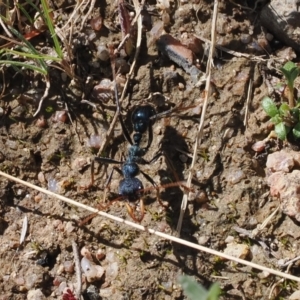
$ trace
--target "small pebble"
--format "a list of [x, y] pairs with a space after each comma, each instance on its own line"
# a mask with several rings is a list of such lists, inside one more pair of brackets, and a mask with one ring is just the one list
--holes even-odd
[[225, 254], [238, 258], [243, 259], [250, 258], [251, 256], [251, 252], [249, 246], [245, 244], [241, 244], [231, 243], [229, 244], [227, 244], [227, 246], [224, 251]]
[[106, 272], [105, 278], [109, 281], [111, 281], [115, 279], [118, 275], [119, 268], [118, 267], [118, 263], [116, 262], [112, 262], [114, 263], [109, 264], [106, 269], [106, 270], [105, 274]]
[[166, 282], [161, 282], [161, 284], [166, 292], [168, 293], [172, 293], [173, 288], [173, 284], [172, 281], [168, 281]]
[[103, 139], [102, 138], [100, 135], [91, 135], [89, 139], [87, 141], [87, 146], [91, 148], [100, 149], [100, 148], [102, 144]]
[[300, 291], [298, 291], [300, 290], [296, 291], [287, 299], [290, 300], [299, 300], [300, 298]]
[[59, 267], [57, 269], [56, 274], [58, 275], [62, 275], [64, 271], [64, 266], [63, 265], [59, 265]]
[[14, 280], [15, 284], [19, 286], [26, 284], [25, 283], [24, 277], [16, 277]]
[[97, 48], [97, 56], [100, 60], [105, 61], [109, 60], [110, 57], [108, 49], [103, 45], [99, 45]]
[[269, 154], [267, 158], [266, 167], [272, 171], [273, 172], [283, 171], [284, 172], [290, 172], [294, 166], [295, 162], [294, 161], [293, 153], [287, 152], [286, 150], [282, 150]]
[[198, 204], [202, 204], [207, 202], [208, 200], [208, 198], [206, 192], [203, 190], [199, 190], [196, 195], [195, 198], [195, 199]]
[[179, 82], [178, 85], [179, 90], [184, 90], [185, 87], [183, 83]]
[[90, 251], [85, 245], [81, 250], [81, 255], [86, 258], [90, 260], [92, 260], [92, 256]]
[[64, 271], [68, 273], [72, 273], [70, 274], [74, 273], [74, 265], [73, 261], [65, 261], [64, 264]]
[[83, 257], [81, 261], [81, 266], [85, 276], [88, 282], [93, 282], [98, 280], [101, 279], [104, 273], [104, 268], [98, 265], [96, 265], [85, 257]]
[[244, 44], [249, 44], [252, 40], [252, 39], [251, 35], [247, 34], [242, 34], [241, 37], [241, 42]]
[[267, 32], [265, 36], [268, 41], [272, 41], [274, 38], [274, 36], [272, 34], [268, 33]]
[[180, 154], [179, 157], [181, 161], [181, 162], [186, 163], [188, 159], [188, 157], [184, 154]]
[[95, 256], [97, 257], [95, 258], [99, 261], [105, 258], [106, 255], [104, 250], [102, 249], [98, 249]]
[[60, 276], [55, 276], [52, 283], [53, 283], [54, 286], [59, 286], [61, 283], [62, 282], [66, 279], [65, 278]]
[[18, 148], [18, 143], [15, 141], [11, 140], [7, 140], [5, 144], [6, 146], [13, 150], [17, 150]]
[[71, 168], [74, 170], [81, 171], [87, 164], [87, 158], [85, 157], [77, 157], [72, 161], [71, 166]]
[[97, 17], [92, 18], [90, 22], [91, 28], [96, 31], [100, 31], [102, 27], [103, 23], [103, 20], [101, 16], [97, 16]]
[[62, 111], [56, 111], [54, 115], [53, 120], [54, 122], [58, 122], [65, 123], [67, 120], [68, 116], [66, 111], [64, 110]]
[[34, 201], [37, 203], [39, 203], [43, 198], [42, 194], [39, 194], [34, 197]]
[[45, 183], [45, 177], [43, 172], [39, 172], [38, 175], [38, 179], [40, 183]]
[[105, 78], [103, 79], [102, 79], [98, 85], [94, 86], [92, 93], [92, 96], [97, 100], [103, 101], [106, 102], [110, 100], [113, 96], [114, 90], [114, 83], [110, 80]]
[[115, 61], [115, 65], [116, 71], [117, 69], [120, 74], [125, 74], [129, 73], [130, 69], [130, 67], [126, 60], [122, 58], [117, 58]]
[[260, 141], [256, 142], [256, 143], [252, 145], [252, 149], [257, 152], [262, 152], [265, 148], [266, 144], [265, 141]]
[[210, 238], [208, 237], [210, 236], [200, 236], [198, 239], [199, 246], [200, 245], [206, 245], [208, 242]]
[[40, 289], [35, 289], [37, 290], [32, 290], [28, 291], [27, 296], [27, 300], [42, 300], [47, 298], [45, 296]]
[[38, 118], [35, 124], [36, 124], [37, 127], [44, 128], [47, 126], [47, 122], [45, 118], [42, 116]]
[[241, 170], [236, 170], [229, 174], [228, 179], [227, 177], [228, 182], [232, 184], [236, 184], [240, 182], [241, 180], [245, 178], [245, 175], [243, 171]]
[[75, 229], [75, 228], [72, 222], [70, 221], [66, 223], [65, 228], [65, 232], [70, 233]]
[[265, 279], [269, 277], [271, 274], [269, 272], [265, 271], [264, 271], [260, 273], [258, 273], [258, 277], [261, 279]]
[[51, 178], [48, 181], [48, 190], [52, 192], [57, 193], [59, 189], [58, 184], [56, 180], [57, 179]]

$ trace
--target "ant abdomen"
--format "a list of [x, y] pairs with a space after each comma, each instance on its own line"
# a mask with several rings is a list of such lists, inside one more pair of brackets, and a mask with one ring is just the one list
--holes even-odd
[[119, 188], [119, 193], [122, 197], [126, 198], [129, 202], [133, 202], [138, 200], [141, 196], [141, 192], [139, 192], [143, 190], [143, 185], [141, 181], [138, 178], [134, 177], [132, 178], [125, 178], [120, 181]]

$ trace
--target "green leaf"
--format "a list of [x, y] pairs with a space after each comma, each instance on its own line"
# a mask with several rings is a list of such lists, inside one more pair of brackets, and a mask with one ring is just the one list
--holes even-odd
[[286, 103], [282, 103], [279, 108], [279, 114], [285, 116], [289, 113], [290, 109], [289, 105]]
[[262, 106], [265, 112], [271, 117], [273, 117], [279, 113], [278, 109], [277, 109], [276, 105], [272, 99], [268, 97], [264, 97], [262, 100]]
[[278, 138], [282, 140], [285, 140], [288, 132], [287, 127], [285, 126], [283, 122], [276, 124], [275, 127], [275, 132]]
[[53, 41], [55, 48], [57, 54], [60, 59], [63, 59], [63, 54], [58, 38], [54, 28], [53, 22], [51, 17], [50, 14], [51, 11], [48, 6], [48, 2], [45, 0], [41, 0], [41, 2], [43, 10], [42, 10], [44, 14], [45, 22], [46, 23], [51, 34], [51, 37]]
[[296, 64], [290, 61], [283, 66], [283, 68], [280, 68], [281, 72], [283, 73], [286, 78], [287, 83], [290, 89], [293, 90], [293, 88], [294, 82], [297, 77], [299, 74], [299, 69]]
[[208, 292], [208, 298], [206, 299], [211, 300], [219, 299], [219, 298], [221, 291], [221, 290], [218, 284], [216, 283], [214, 283], [210, 288]]
[[297, 67], [295, 68], [290, 71], [290, 75], [292, 83], [294, 83], [295, 79], [298, 77], [299, 73], [299, 68]]
[[282, 122], [282, 119], [280, 115], [278, 114], [276, 115], [270, 119], [271, 122], [276, 125], [277, 124]]
[[300, 137], [300, 122], [298, 122], [295, 126], [292, 131], [293, 132], [293, 136], [297, 139], [299, 139]]
[[51, 106], [47, 106], [49, 107], [46, 107], [45, 111], [48, 113], [52, 113], [54, 110], [55, 109]]
[[296, 64], [290, 61], [288, 61], [281, 69], [281, 70], [290, 71], [295, 68], [297, 67]]
[[288, 84], [289, 85], [291, 81], [290, 71], [289, 73], [289, 71], [282, 68], [280, 69], [284, 76], [285, 76], [286, 80], [286, 81]]
[[183, 289], [185, 295], [191, 300], [207, 300], [208, 298], [208, 292], [199, 284], [191, 277], [184, 275], [185, 276], [180, 276], [179, 281]]
[[13, 67], [16, 66], [24, 67], [24, 68], [33, 70], [41, 73], [45, 75], [47, 75], [47, 71], [43, 68], [40, 68], [34, 65], [30, 65], [29, 63], [25, 63], [16, 61], [2, 60], [0, 60], [0, 65], [3, 64], [5, 64], [13, 66]]

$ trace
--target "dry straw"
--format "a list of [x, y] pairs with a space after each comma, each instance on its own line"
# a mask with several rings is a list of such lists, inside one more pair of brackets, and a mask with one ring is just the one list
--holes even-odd
[[184, 240], [180, 238], [163, 233], [147, 227], [147, 228], [139, 224], [134, 223], [112, 215], [83, 204], [77, 202], [73, 200], [63, 196], [54, 193], [45, 189], [32, 184], [0, 171], [0, 175], [8, 179], [24, 185], [31, 188], [72, 205], [79, 207], [102, 216], [108, 218], [117, 222], [123, 223], [141, 231], [146, 231], [151, 234], [154, 234], [168, 240], [208, 253], [240, 264], [248, 266], [252, 268], [267, 272], [282, 277], [286, 279], [292, 280], [300, 282], [300, 278], [286, 273], [263, 266], [244, 260], [240, 259], [206, 247], [193, 243]]
[[[199, 122], [198, 130], [194, 146], [193, 157], [187, 181], [187, 187], [190, 188], [196, 162], [197, 158], [197, 153], [199, 145], [200, 145], [203, 134], [204, 123], [210, 94], [211, 86], [211, 74], [213, 63], [213, 58], [215, 50], [216, 36], [216, 24], [218, 13], [218, 0], [214, 0], [214, 6], [212, 22], [211, 35], [211, 40], [210, 49], [208, 57], [206, 74], [205, 97], [202, 110], [201, 116]], [[182, 223], [185, 211], [187, 206], [188, 200], [188, 192], [186, 192], [183, 197], [181, 205], [181, 209], [178, 221], [176, 231], [177, 229], [177, 235], [180, 236], [181, 226], [182, 228]]]

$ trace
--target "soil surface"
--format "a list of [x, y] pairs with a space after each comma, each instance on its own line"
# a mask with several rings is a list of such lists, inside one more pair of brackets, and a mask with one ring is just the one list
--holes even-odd
[[[212, 71], [212, 89], [205, 120], [204, 133], [193, 172], [192, 192], [194, 196], [189, 202], [182, 226], [181, 238], [221, 251], [229, 251], [234, 244], [244, 249], [237, 256], [278, 270], [279, 261], [296, 257], [299, 252], [300, 229], [297, 222], [279, 211], [259, 234], [253, 237], [239, 234], [236, 228], [252, 231], [268, 217], [279, 205], [279, 200], [269, 195], [265, 169], [268, 154], [279, 150], [292, 148], [297, 152], [299, 144], [269, 140], [261, 152], [255, 152], [251, 146], [267, 137], [272, 128], [261, 105], [261, 99], [267, 95], [279, 98], [276, 88], [283, 79], [275, 62], [279, 57], [283, 62], [296, 57], [293, 50], [271, 36], [261, 25], [259, 17], [262, 2], [255, 6], [244, 0], [243, 6], [235, 5], [233, 1], [224, 1], [219, 4], [216, 44], [246, 55], [242, 56], [217, 50]], [[298, 288], [296, 284], [244, 266], [234, 264], [168, 241], [98, 216], [86, 222], [80, 222], [90, 214], [85, 211], [56, 200], [36, 191], [2, 178], [0, 180], [0, 267], [0, 299], [62, 299], [66, 287], [75, 292], [77, 283], [72, 246], [72, 241], [95, 265], [104, 267], [105, 274], [91, 278], [82, 274], [82, 298], [90, 299], [186, 299], [178, 282], [178, 275], [189, 274], [207, 288], [216, 281], [222, 289], [221, 299], [288, 299]], [[124, 201], [109, 202], [118, 197], [118, 188], [122, 175], [114, 171], [108, 190], [105, 185], [115, 164], [95, 163], [95, 183], [91, 186], [91, 159], [97, 154], [116, 111], [116, 105], [112, 83], [105, 91], [93, 88], [104, 79], [113, 80], [108, 45], [116, 49], [122, 41], [118, 7], [115, 1], [100, 1], [79, 7], [74, 15], [75, 1], [53, 1], [53, 15], [57, 28], [64, 28], [64, 63], [48, 62], [49, 94], [43, 102], [39, 113], [34, 116], [46, 87], [44, 76], [27, 68], [17, 69], [9, 65], [1, 65], [0, 170], [32, 183], [93, 207], [106, 203], [107, 212], [132, 221]], [[124, 122], [131, 135], [133, 131], [131, 116], [135, 108], [148, 104], [152, 105], [157, 113], [174, 110], [153, 121], [153, 141], [143, 159], [149, 161], [158, 154], [162, 154], [150, 164], [140, 164], [140, 169], [161, 186], [160, 197], [167, 209], [157, 201], [154, 187], [141, 173], [138, 177], [149, 192], [144, 197], [145, 215], [140, 224], [170, 234], [175, 234], [183, 194], [181, 185], [163, 188], [169, 183], [187, 181], [204, 98], [204, 85], [195, 85], [195, 78], [168, 57], [170, 45], [157, 45], [152, 28], [163, 20], [166, 32], [194, 51], [193, 65], [205, 73], [209, 45], [194, 37], [194, 35], [210, 40], [213, 1], [196, 1], [162, 2], [146, 1], [142, 14], [143, 22], [142, 44], [133, 75], [121, 105]], [[128, 157], [128, 143], [123, 135], [121, 125], [118, 120], [102, 156], [121, 161]], [[120, 98], [136, 49], [130, 50], [130, 43], [126, 43], [116, 55], [115, 60]], [[48, 30], [43, 29], [28, 41], [41, 53], [54, 55], [53, 41]], [[119, 5], [129, 12], [130, 21], [136, 15], [132, 2]], [[26, 216], [28, 223], [25, 239], [20, 246], [20, 239]], [[292, 275], [299, 275], [300, 271], [297, 262], [288, 269]], [[136, 28], [132, 27], [130, 32], [134, 46], [136, 38]], [[36, 12], [30, 5], [24, 6], [33, 17]], [[29, 22], [24, 15], [20, 25], [24, 27]], [[139, 217], [142, 209], [137, 205], [134, 214]], [[102, 28], [94, 28], [99, 21], [102, 17]], [[143, 146], [147, 143], [148, 135], [144, 134]], [[248, 97], [248, 88], [251, 81], [252, 89]], [[81, 100], [89, 100], [94, 106]]]

